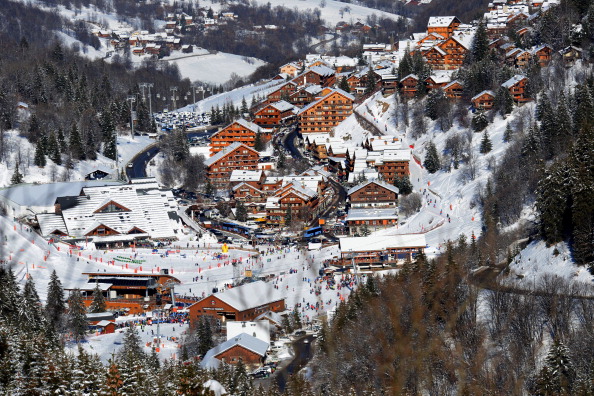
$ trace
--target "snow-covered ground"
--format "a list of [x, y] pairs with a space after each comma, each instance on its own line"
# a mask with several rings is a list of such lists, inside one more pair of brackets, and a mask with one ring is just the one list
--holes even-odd
[[[325, 21], [328, 26], [333, 27], [340, 21], [344, 21], [353, 24], [359, 21], [365, 23], [368, 17], [374, 15], [378, 17], [388, 18], [396, 20], [401, 17], [398, 15], [354, 4], [342, 2], [334, 0], [255, 0], [256, 4], [263, 5], [270, 3], [271, 7], [282, 6], [291, 9], [296, 9], [300, 11], [313, 11], [317, 8], [321, 14], [321, 18]], [[212, 7], [215, 12], [222, 9], [218, 3], [207, 4]]]
[[[210, 294], [216, 286], [220, 291], [233, 281], [232, 260], [239, 260], [242, 274], [250, 268], [257, 276], [271, 275], [271, 280], [286, 299], [287, 308], [291, 310], [297, 304], [302, 304], [299, 309], [304, 321], [312, 320], [315, 316], [329, 310], [350, 293], [350, 287], [329, 286], [323, 282], [316, 281], [322, 262], [339, 254], [336, 246], [316, 251], [300, 251], [295, 248], [277, 248], [266, 245], [260, 246], [261, 254], [257, 256], [255, 251], [231, 249], [227, 255], [222, 255], [220, 247], [210, 236], [200, 240], [194, 235], [182, 236], [180, 241], [154, 252], [150, 249], [96, 250], [92, 243], [82, 245], [80, 250], [71, 250], [64, 244], [50, 244], [30, 229], [5, 217], [0, 217], [0, 260], [5, 260], [13, 270], [18, 281], [22, 284], [29, 275], [34, 281], [41, 299], [45, 303], [50, 274], [55, 270], [64, 288], [74, 288], [87, 282], [87, 276], [82, 273], [93, 272], [153, 273], [166, 268], [182, 283], [174, 289], [180, 296], [201, 297]], [[91, 336], [86, 347], [96, 351], [104, 360], [120, 346], [116, 343], [122, 335]], [[177, 351], [175, 343], [169, 343], [161, 352], [162, 358], [168, 358]], [[164, 326], [165, 334], [171, 336], [174, 328], [178, 336], [182, 328]], [[151, 329], [146, 329], [142, 340], [151, 338], [150, 330], [156, 331], [156, 325]], [[139, 264], [128, 264], [122, 257], [135, 259]], [[123, 320], [134, 320], [139, 318], [123, 317]], [[336, 281], [340, 282], [342, 276], [336, 275]]]
[[210, 96], [193, 104], [178, 109], [178, 111], [194, 111], [199, 113], [210, 112], [212, 108], [218, 106], [221, 108], [227, 104], [232, 104], [237, 107], [241, 106], [242, 99], [245, 98], [248, 106], [251, 106], [252, 97], [263, 98], [286, 82], [283, 80], [274, 80], [271, 81], [243, 86], [230, 91]]
[[[193, 81], [197, 81], [212, 84], [223, 84], [227, 82], [235, 75], [242, 78], [247, 77], [253, 73], [257, 68], [267, 63], [259, 59], [241, 56], [222, 52], [210, 53], [206, 50], [199, 48], [194, 53], [188, 54], [184, 54], [179, 51], [175, 51], [168, 57], [161, 60], [170, 63], [175, 63], [178, 67], [182, 78], [187, 78]], [[140, 65], [145, 58], [150, 57], [150, 55], [145, 55], [141, 56], [132, 56], [133, 64]]]

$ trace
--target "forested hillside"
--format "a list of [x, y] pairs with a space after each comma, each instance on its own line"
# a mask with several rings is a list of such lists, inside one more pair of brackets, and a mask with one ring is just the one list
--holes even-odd
[[[148, 62], [140, 69], [132, 70], [129, 60], [124, 58], [121, 63], [110, 63], [85, 59], [64, 46], [55, 38], [54, 31], [65, 28], [68, 24], [55, 14], [40, 11], [36, 8], [19, 3], [2, 0], [0, 22], [3, 27], [0, 37], [2, 56], [0, 60], [0, 117], [2, 130], [16, 128], [33, 143], [41, 146], [40, 150], [57, 163], [95, 158], [96, 153], [100, 152], [113, 159], [116, 130], [130, 123], [130, 111], [128, 95], [135, 94], [138, 99], [133, 105], [138, 117], [137, 131], [150, 131], [153, 127], [149, 115], [148, 105], [142, 101], [138, 84], [149, 81], [154, 83], [155, 90], [168, 91], [170, 86], [178, 86], [181, 92], [189, 90], [190, 81], [180, 81], [177, 68]], [[19, 116], [17, 105], [20, 101], [28, 106], [28, 110]], [[0, 160], [4, 160], [4, 146], [0, 143]]]

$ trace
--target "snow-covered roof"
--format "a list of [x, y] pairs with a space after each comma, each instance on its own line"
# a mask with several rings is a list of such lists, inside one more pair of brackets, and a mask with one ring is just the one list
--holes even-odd
[[41, 235], [48, 236], [57, 231], [67, 234], [67, 229], [65, 224], [61, 215], [57, 215], [52, 213], [45, 214], [37, 214], [36, 216], [38, 223], [40, 227]]
[[331, 68], [326, 66], [320, 65], [316, 66], [314, 66], [310, 68], [311, 71], [317, 74], [322, 76], [326, 76], [335, 74], [335, 71]]
[[377, 219], [394, 220], [398, 220], [398, 215], [395, 208], [383, 209], [362, 209], [354, 208], [349, 210], [345, 221], [371, 220]]
[[205, 355], [200, 365], [203, 366], [208, 365], [211, 359], [220, 354], [236, 346], [240, 346], [253, 352], [261, 356], [265, 356], [269, 345], [268, 343], [245, 333], [242, 333], [237, 336], [218, 345], [208, 351]]
[[462, 82], [459, 80], [454, 80], [447, 84], [443, 87], [444, 90], [454, 85], [454, 84], [458, 84], [462, 86]]
[[430, 16], [427, 27], [447, 27], [451, 25], [457, 18], [458, 17], [452, 16], [432, 16], [431, 18]]
[[420, 78], [416, 75], [414, 74], [410, 74], [406, 76], [401, 79], [400, 82], [401, 82], [409, 78], [413, 78], [413, 79], [417, 80]]
[[263, 173], [263, 170], [233, 170], [230, 176], [230, 182], [234, 182], [255, 181], [255, 182], [259, 181]]
[[348, 190], [347, 195], [350, 195], [349, 196], [363, 188], [372, 183], [378, 185], [387, 189], [397, 194], [399, 194], [399, 192], [398, 188], [383, 181], [377, 180], [372, 180], [355, 186]]
[[323, 96], [304, 107], [299, 111], [299, 114], [304, 112], [315, 106], [319, 103], [326, 99], [328, 97], [335, 93], [338, 93], [343, 96], [353, 101], [355, 100], [354, 96], [338, 88], [333, 88], [331, 89], [330, 89], [329, 93]]
[[509, 89], [521, 81], [527, 78], [527, 77], [523, 75], [517, 74], [502, 84], [502, 87], [507, 88]]
[[426, 239], [424, 234], [401, 234], [403, 235], [384, 236], [350, 237], [339, 238], [339, 245], [341, 252], [355, 252], [378, 251], [384, 251], [390, 248], [413, 247], [417, 247], [422, 248], [426, 247]]
[[[61, 207], [63, 220], [70, 236], [82, 237], [101, 225], [114, 230], [120, 234], [127, 234], [135, 228], [154, 238], [168, 238], [175, 237], [181, 228], [177, 214], [177, 203], [171, 191], [159, 189], [156, 179], [142, 183], [97, 187], [84, 187], [81, 195], [59, 198], [58, 201], [68, 202]], [[103, 208], [111, 202], [125, 209], [110, 211]]]
[[274, 107], [276, 109], [281, 112], [292, 110], [294, 107], [292, 104], [287, 102], [283, 100], [276, 102], [271, 104], [270, 106]]
[[239, 119], [235, 121], [235, 122], [244, 127], [250, 130], [255, 132], [259, 132], [260, 131], [260, 127], [256, 124], [246, 120], [242, 118]]
[[473, 101], [477, 99], [482, 96], [482, 95], [487, 94], [493, 97], [495, 96], [494, 92], [490, 90], [485, 90], [476, 95], [472, 98], [471, 97], [471, 101]]
[[65, 182], [45, 184], [22, 184], [0, 190], [0, 195], [21, 206], [36, 207], [53, 207], [57, 197], [64, 196], [78, 195], [83, 187], [100, 186], [107, 186], [120, 185], [122, 182], [88, 181], [80, 181], [76, 182]]
[[272, 284], [262, 281], [258, 281], [227, 289], [213, 295], [218, 298], [218, 299], [233, 307], [239, 311], [243, 311], [251, 308], [261, 306], [276, 301], [284, 299], [274, 287]]
[[247, 149], [253, 150], [253, 149], [239, 142], [234, 142], [220, 151], [205, 160], [204, 163], [207, 167], [215, 163], [228, 154], [234, 150], [241, 146], [245, 147]]

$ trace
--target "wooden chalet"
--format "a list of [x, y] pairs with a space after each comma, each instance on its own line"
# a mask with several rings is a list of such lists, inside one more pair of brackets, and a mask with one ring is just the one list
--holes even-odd
[[210, 149], [211, 155], [216, 154], [233, 143], [238, 142], [246, 145], [250, 147], [254, 147], [257, 133], [262, 133], [261, 128], [257, 125], [244, 119], [238, 119], [211, 136]]
[[301, 108], [315, 101], [324, 88], [318, 85], [310, 85], [305, 87], [300, 88], [290, 95], [288, 101], [295, 106]]
[[475, 109], [488, 110], [493, 107], [494, 103], [495, 96], [493, 92], [489, 90], [485, 90], [470, 99]]
[[308, 222], [315, 216], [315, 210], [319, 201], [319, 197], [317, 192], [309, 188], [303, 186], [298, 182], [293, 182], [285, 185], [275, 192], [273, 196], [268, 198], [266, 204], [266, 211], [267, 225], [274, 227], [284, 225], [287, 214], [291, 210], [291, 217], [293, 221], [298, 220]]
[[457, 17], [453, 16], [431, 16], [428, 21], [427, 30], [427, 34], [436, 33], [444, 37], [449, 37], [457, 29], [461, 22]]
[[392, 149], [390, 150], [385, 150], [380, 157], [376, 159], [373, 165], [382, 176], [383, 180], [390, 184], [393, 184], [396, 178], [402, 178], [410, 175], [409, 165], [411, 154], [409, 149]]
[[544, 44], [532, 50], [532, 53], [538, 62], [541, 67], [545, 67], [549, 64], [552, 59], [553, 50], [551, 46]]
[[354, 98], [353, 96], [339, 89], [331, 89], [327, 88], [322, 91], [319, 99], [301, 109], [297, 116], [299, 131], [303, 134], [312, 133], [329, 132], [345, 119], [352, 114]]
[[281, 66], [279, 70], [280, 73], [284, 73], [293, 77], [297, 76], [301, 68], [298, 64], [292, 62]]
[[255, 366], [261, 366], [264, 362], [266, 358], [269, 343], [255, 337], [246, 333], [242, 333], [237, 335], [209, 350], [199, 364], [204, 368], [209, 369], [220, 367], [221, 363], [233, 365], [237, 364], [241, 362], [251, 368]]
[[425, 234], [402, 234], [404, 235], [363, 237], [352, 237], [340, 238], [339, 246], [341, 255], [340, 261], [343, 266], [351, 266], [354, 264], [360, 267], [387, 266], [397, 265], [403, 263], [408, 259], [413, 261], [417, 254], [422, 253], [426, 246]]
[[207, 169], [207, 177], [211, 184], [217, 188], [228, 188], [231, 174], [235, 170], [258, 170], [259, 153], [254, 149], [246, 145], [239, 142], [235, 142], [212, 156], [205, 160], [205, 165]]
[[274, 91], [267, 95], [267, 100], [266, 98], [265, 104], [270, 103], [274, 103], [283, 100], [287, 100], [291, 94], [295, 92], [297, 88], [297, 84], [295, 82], [289, 81], [278, 88]]
[[417, 91], [417, 87], [419, 80], [417, 76], [413, 74], [409, 74], [400, 80], [400, 88], [402, 96], [406, 98], [412, 98], [416, 95]]
[[261, 281], [257, 281], [228, 289], [210, 295], [189, 307], [189, 318], [191, 327], [196, 326], [201, 316], [206, 315], [214, 317], [224, 323], [226, 320], [241, 321], [248, 321], [253, 320], [261, 314], [269, 311], [276, 312], [281, 312], [285, 310], [285, 298], [274, 288], [272, 284]]
[[463, 87], [462, 83], [458, 80], [454, 80], [443, 87], [444, 92], [446, 96], [447, 97], [451, 99], [458, 99], [462, 98], [463, 92]]
[[347, 195], [347, 205], [351, 208], [396, 208], [398, 205], [398, 200], [399, 190], [395, 186], [379, 180], [373, 180], [355, 186], [348, 190]]
[[578, 60], [582, 58], [582, 54], [583, 52], [581, 48], [576, 47], [572, 46], [567, 47], [557, 52], [561, 57], [565, 66], [570, 66], [574, 64]]
[[300, 86], [310, 84], [319, 85], [323, 87], [330, 87], [336, 85], [336, 76], [335, 72], [332, 68], [322, 65], [311, 67], [296, 77], [291, 81], [295, 83]]
[[502, 84], [502, 87], [508, 89], [513, 98], [516, 103], [521, 103], [526, 102], [531, 100], [526, 94], [526, 86], [528, 82], [528, 78], [522, 75], [517, 74]]
[[254, 113], [254, 123], [261, 126], [277, 126], [289, 121], [295, 117], [295, 107], [291, 104], [285, 101], [281, 101], [269, 104], [268, 104]]

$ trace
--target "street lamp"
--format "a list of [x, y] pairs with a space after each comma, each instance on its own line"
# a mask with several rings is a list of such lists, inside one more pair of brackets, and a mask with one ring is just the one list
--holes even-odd
[[[146, 101], [144, 92], [144, 88], [148, 88], [149, 108], [149, 113], [152, 119], [152, 103], [151, 98], [152, 100], [151, 93], [151, 88], [155, 85], [152, 83], [142, 83], [139, 85], [142, 89], [143, 93], [143, 101]], [[157, 95], [157, 99], [159, 97], [158, 93]]]
[[177, 98], [176, 97], [178, 89], [178, 87], [176, 86], [172, 87], [171, 86], [170, 90], [172, 93], [172, 97], [174, 108], [174, 110], [177, 109], [176, 102]]
[[127, 98], [127, 99], [130, 103], [130, 116], [131, 134], [133, 140], [134, 138], [134, 124], [133, 107], [133, 103], [136, 102], [136, 98], [135, 95], [129, 95]]

